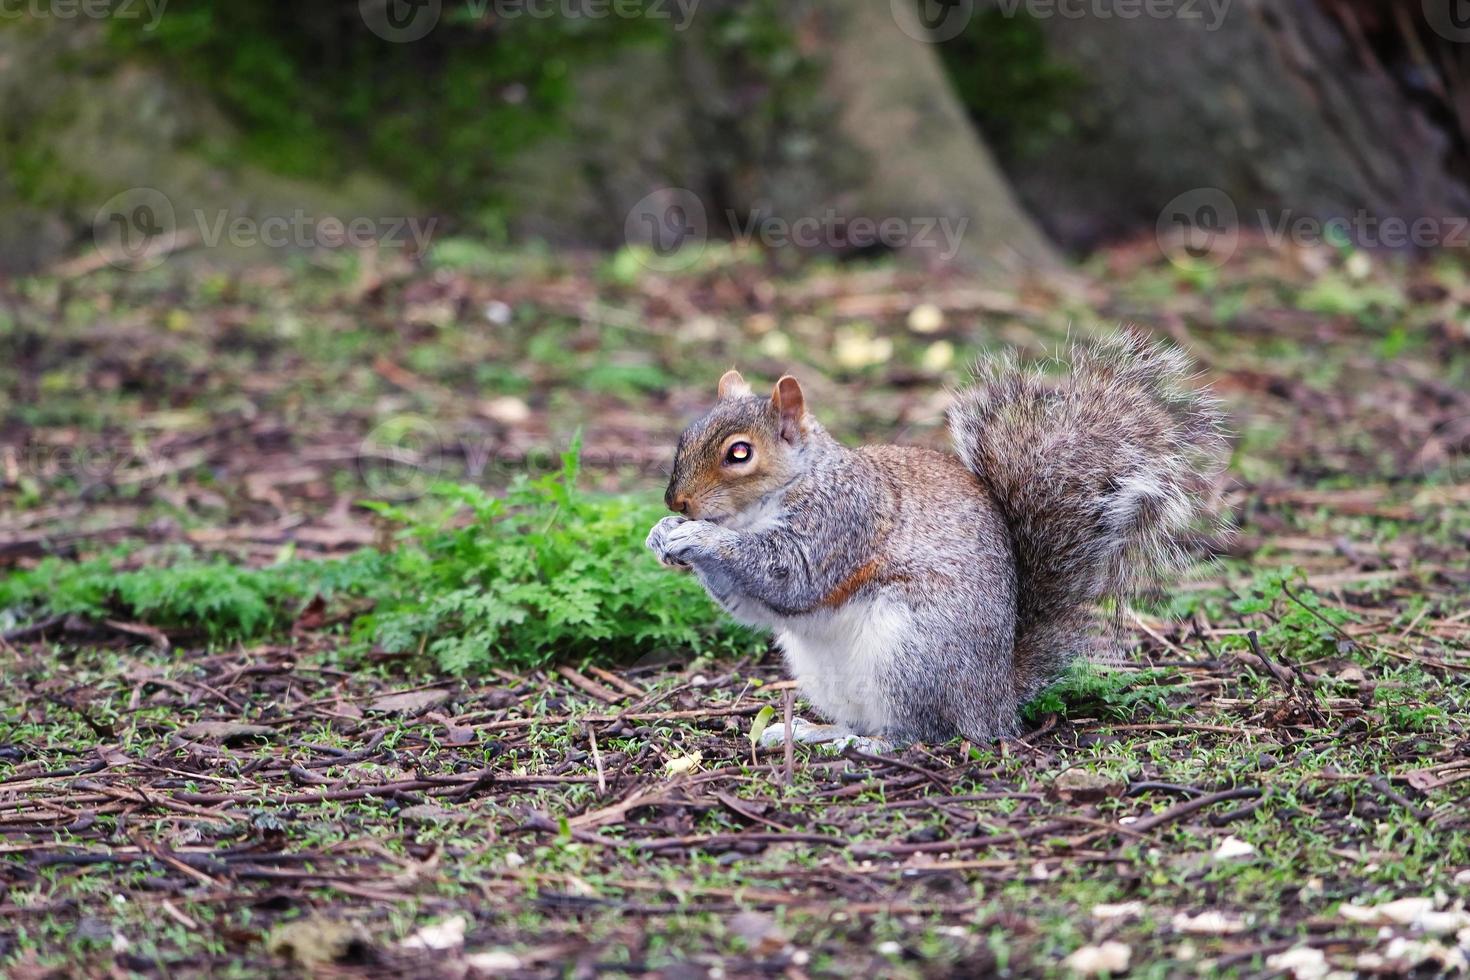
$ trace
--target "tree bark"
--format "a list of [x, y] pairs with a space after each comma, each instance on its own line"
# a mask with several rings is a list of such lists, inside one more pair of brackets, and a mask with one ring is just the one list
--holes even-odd
[[515, 229], [562, 243], [639, 244], [642, 228], [657, 228], [676, 211], [681, 223], [695, 209], [703, 219], [691, 233], [714, 240], [752, 238], [780, 253], [812, 251], [854, 255], [889, 248], [925, 265], [953, 265], [995, 276], [1057, 261], [1052, 248], [1019, 203], [946, 82], [933, 45], [914, 39], [923, 36], [916, 19], [900, 26], [888, 3], [817, 0], [792, 4], [783, 11], [802, 58], [816, 69], [810, 88], [776, 91], [742, 65], [720, 60], [709, 36], [718, 4], [711, 0], [671, 53], [642, 49], [620, 52], [607, 66], [583, 73], [568, 137], [531, 149], [503, 177], [507, 197], [521, 203]]
[[1248, 231], [1287, 217], [1350, 217], [1364, 211], [1373, 218], [1445, 217], [1470, 213], [1470, 191], [1453, 161], [1455, 136], [1430, 117], [1376, 57], [1316, 0], [1239, 0], [1225, 5], [1217, 21], [1209, 3], [1187, 5], [1198, 17], [1122, 17], [1117, 0], [1089, 0], [1086, 16], [1038, 18], [1053, 57], [1079, 72], [1087, 88], [1070, 114], [1074, 131], [1041, 159], [1021, 162], [1009, 172], [1022, 199], [1056, 240], [1084, 249], [1110, 237], [1152, 227], [1171, 200], [1199, 188], [1223, 190]]

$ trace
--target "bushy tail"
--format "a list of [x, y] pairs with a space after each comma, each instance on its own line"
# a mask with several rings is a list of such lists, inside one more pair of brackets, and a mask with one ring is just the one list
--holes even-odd
[[1120, 600], [1185, 563], [1182, 534], [1217, 514], [1217, 482], [1227, 457], [1226, 421], [1212, 396], [1191, 386], [1188, 360], [1181, 351], [1137, 335], [1120, 334], [1093, 345], [1074, 345], [1062, 358], [1071, 371], [1059, 376], [1020, 367], [1013, 356], [996, 358], [977, 367], [975, 385], [961, 393], [950, 415], [951, 435], [966, 466], [984, 481], [1009, 524], [1017, 557], [1019, 615], [1014, 657], [1017, 695], [1022, 701], [1034, 695], [1093, 643], [1096, 602], [1110, 596]]

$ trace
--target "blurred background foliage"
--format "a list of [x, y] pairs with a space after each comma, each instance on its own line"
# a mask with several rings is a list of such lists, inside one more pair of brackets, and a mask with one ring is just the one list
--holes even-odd
[[440, 26], [417, 44], [387, 41], [366, 28], [356, 2], [242, 4], [212, 0], [173, 0], [155, 30], [146, 32], [123, 20], [109, 21], [108, 42], [122, 57], [142, 57], [212, 96], [240, 127], [239, 149], [250, 162], [283, 174], [332, 181], [365, 164], [401, 183], [427, 205], [463, 213], [486, 229], [499, 228], [506, 203], [492, 182], [493, 171], [518, 152], [564, 128], [574, 66], [625, 44], [667, 45], [653, 21], [635, 19], [523, 18], [510, 29], [475, 18], [468, 9], [450, 10]]

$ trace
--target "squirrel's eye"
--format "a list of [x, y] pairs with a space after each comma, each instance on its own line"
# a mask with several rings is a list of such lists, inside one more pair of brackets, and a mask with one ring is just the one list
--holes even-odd
[[725, 460], [727, 464], [737, 464], [747, 462], [753, 457], [753, 449], [749, 443], [743, 441], [734, 443], [728, 448]]

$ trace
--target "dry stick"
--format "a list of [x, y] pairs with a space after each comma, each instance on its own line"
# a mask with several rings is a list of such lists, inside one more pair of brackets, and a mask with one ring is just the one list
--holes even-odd
[[753, 822], [766, 825], [778, 831], [789, 831], [793, 829], [789, 826], [766, 818], [748, 809], [741, 801], [727, 793], [716, 792], [712, 795], [728, 809], [736, 814]]
[[793, 731], [794, 689], [788, 687], [783, 694], [784, 733], [783, 751], [784, 755], [785, 783], [789, 786], [794, 783], [794, 756]]
[[1237, 787], [1232, 789], [1202, 796], [1181, 802], [1157, 814], [1142, 818], [1127, 826], [1128, 830], [1141, 833], [1173, 821], [1216, 803], [1239, 799], [1255, 798], [1263, 794], [1259, 787]]
[[1019, 843], [1032, 838], [1062, 831], [1068, 824], [1061, 822], [1052, 822], [1023, 831], [1015, 831], [959, 840], [910, 844], [896, 844], [888, 845], [878, 844], [854, 846], [853, 852], [860, 855], [877, 854], [900, 855], [922, 853], [942, 853], [976, 849], [1012, 843]]
[[614, 703], [622, 699], [621, 695], [593, 681], [569, 665], [560, 665], [555, 668], [556, 673], [579, 689], [605, 703]]
[[1269, 734], [1269, 729], [1261, 728], [1237, 727], [1201, 724], [1160, 723], [1156, 724], [1142, 724], [1106, 725], [1108, 732], [1131, 731], [1150, 731], [1188, 733], [1192, 732], [1230, 734], [1236, 735], [1245, 734], [1253, 734], [1258, 735]]
[[567, 783], [585, 783], [593, 781], [592, 777], [545, 775], [541, 776], [520, 776], [484, 774], [472, 778], [421, 780], [405, 780], [346, 790], [336, 790], [319, 793], [306, 793], [275, 797], [267, 793], [258, 795], [177, 793], [172, 798], [186, 802], [207, 805], [226, 803], [252, 803], [266, 801], [280, 805], [306, 805], [325, 802], [353, 800], [378, 796], [391, 796], [399, 793], [436, 790], [453, 791], [474, 785], [487, 775], [490, 782], [509, 785], [533, 785]]
[[892, 757], [871, 755], [849, 746], [840, 753], [845, 757], [875, 765], [888, 766], [906, 771], [922, 777], [931, 782], [945, 793], [951, 792], [951, 786], [946, 783], [934, 772]]
[[135, 844], [141, 852], [208, 886], [219, 887], [221, 883], [213, 877], [179, 859], [164, 846], [148, 841], [139, 834], [133, 838]]
[[587, 671], [625, 694], [635, 697], [642, 697], [646, 691], [623, 678], [605, 669], [594, 666], [588, 666]]
[[1382, 776], [1373, 776], [1368, 779], [1368, 784], [1380, 794], [1392, 802], [1405, 808], [1414, 818], [1422, 823], [1428, 820], [1429, 814], [1415, 805], [1405, 796], [1392, 788]]
[[795, 832], [787, 830], [778, 833], [756, 832], [751, 833], [690, 835], [681, 837], [634, 840], [616, 840], [607, 842], [615, 846], [632, 846], [648, 851], [657, 851], [714, 844], [719, 845], [737, 845], [743, 842], [754, 843], [781, 843], [798, 842], [845, 847], [849, 842], [844, 838], [827, 835]]
[[619, 721], [656, 721], [683, 720], [757, 714], [761, 705], [749, 705], [742, 707], [635, 713], [616, 715], [590, 715], [576, 716], [568, 715], [539, 718], [521, 718], [482, 723], [466, 726], [474, 730], [494, 731], [541, 725], [557, 725], [571, 722], [594, 723], [611, 723]]
[[594, 727], [589, 725], [588, 730], [590, 745], [596, 771], [599, 796], [605, 794], [607, 790], [603, 760], [597, 744]]

